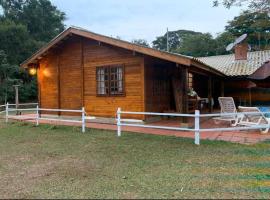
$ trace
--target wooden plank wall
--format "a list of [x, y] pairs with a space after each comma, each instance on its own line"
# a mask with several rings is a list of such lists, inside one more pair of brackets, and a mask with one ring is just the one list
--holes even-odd
[[[106, 117], [115, 117], [116, 112], [118, 107], [122, 107], [122, 110], [131, 111], [144, 111], [144, 61], [143, 57], [136, 55], [129, 51], [114, 47], [102, 43], [99, 45], [98, 41], [85, 40], [84, 45], [84, 63], [85, 79], [84, 83], [85, 87], [84, 92], [84, 99], [85, 103], [86, 111], [91, 115]], [[97, 97], [96, 92], [96, 67], [100, 66], [113, 65], [118, 65], [116, 64], [124, 65], [125, 75], [125, 96], [115, 97]], [[143, 116], [128, 116], [126, 117], [138, 118], [143, 119]]]
[[58, 108], [58, 100], [59, 96], [58, 89], [58, 74], [56, 73], [57, 65], [56, 59], [57, 61], [57, 55], [54, 53], [56, 52], [52, 52], [49, 54], [44, 58], [40, 61], [40, 67], [38, 71], [38, 75], [39, 81], [38, 79], [39, 87], [39, 94], [40, 106], [43, 108]]
[[60, 83], [60, 108], [65, 109], [82, 109], [82, 98], [81, 69], [81, 61], [82, 57], [81, 56], [82, 52], [80, 38], [75, 36], [62, 46], [62, 50], [59, 56], [59, 61]]
[[[40, 97], [41, 106], [45, 108], [79, 109], [83, 106], [85, 106], [86, 112], [92, 116], [115, 117], [117, 108], [120, 107], [124, 110], [129, 111], [144, 111], [144, 59], [141, 55], [136, 55], [132, 52], [100, 43], [96, 41], [74, 36], [66, 41], [59, 47], [58, 52], [53, 51], [40, 61], [40, 89], [41, 96]], [[120, 97], [97, 97], [96, 90], [96, 67], [110, 65], [114, 65], [116, 64], [124, 65], [125, 71], [125, 95]], [[144, 119], [144, 116], [126, 116], [135, 118]]]

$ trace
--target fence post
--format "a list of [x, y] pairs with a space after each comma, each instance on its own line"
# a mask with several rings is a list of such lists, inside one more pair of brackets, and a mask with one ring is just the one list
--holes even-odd
[[85, 133], [85, 109], [86, 108], [82, 107], [82, 133]]
[[37, 104], [36, 111], [36, 126], [39, 126], [39, 106]]
[[118, 108], [117, 113], [117, 133], [118, 137], [121, 137], [121, 108]]
[[200, 112], [201, 111], [197, 110], [195, 112], [195, 143], [196, 145], [200, 145]]
[[8, 114], [9, 110], [9, 103], [7, 101], [6, 106], [6, 123], [8, 123], [9, 113]]

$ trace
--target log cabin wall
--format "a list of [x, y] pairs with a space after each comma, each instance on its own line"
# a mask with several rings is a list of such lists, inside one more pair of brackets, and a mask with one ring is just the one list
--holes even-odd
[[63, 109], [81, 109], [83, 105], [82, 104], [82, 97], [81, 70], [82, 54], [81, 41], [79, 37], [73, 37], [63, 44], [59, 56], [59, 71], [60, 91], [59, 89], [60, 98], [59, 107]]
[[39, 102], [41, 107], [46, 108], [55, 108], [55, 109], [59, 107], [58, 101], [59, 97], [58, 88], [58, 74], [56, 73], [57, 67], [57, 56], [55, 52], [51, 52], [51, 53], [41, 60], [39, 64], [38, 77], [39, 97]]
[[[85, 107], [87, 112], [92, 115], [106, 117], [115, 117], [118, 106], [123, 110], [130, 111], [138, 111], [136, 112], [144, 111], [144, 60], [142, 56], [136, 55], [133, 52], [115, 47], [104, 44], [99, 44], [98, 42], [91, 40], [84, 40], [84, 100]], [[104, 97], [98, 97], [96, 90], [96, 67], [107, 66], [109, 65], [124, 65], [124, 79], [125, 95], [121, 96], [111, 97], [108, 96]], [[144, 116], [125, 116], [135, 118], [144, 119]]]
[[[144, 111], [144, 56], [136, 55], [133, 52], [108, 45], [96, 41], [75, 36], [73, 36], [59, 46], [57, 51], [53, 50], [43, 58], [40, 61], [39, 80], [40, 106], [44, 108], [80, 109], [84, 106], [88, 114], [94, 116], [111, 117], [115, 117], [117, 108], [120, 107], [124, 110], [129, 111]], [[97, 96], [96, 79], [96, 68], [110, 65], [124, 65], [124, 80], [125, 94], [122, 96], [106, 97]], [[135, 118], [144, 119], [144, 116], [139, 116], [125, 116]]]
[[237, 106], [241, 105], [246, 106], [250, 106], [250, 100], [252, 106], [265, 105], [269, 106], [270, 104], [270, 78], [269, 78], [265, 80], [257, 81], [251, 80], [253, 82], [258, 86], [253, 88], [248, 89], [249, 81], [250, 80], [245, 79], [229, 79], [225, 81], [225, 96], [232, 96], [236, 102]]

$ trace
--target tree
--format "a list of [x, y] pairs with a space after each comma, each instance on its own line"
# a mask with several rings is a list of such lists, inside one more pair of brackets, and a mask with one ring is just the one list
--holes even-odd
[[250, 10], [257, 12], [261, 12], [268, 13], [269, 15], [270, 11], [270, 0], [214, 0], [213, 2], [214, 6], [219, 6], [217, 5], [222, 4], [227, 8], [229, 8], [233, 6], [242, 6], [244, 4], [248, 6]]
[[[188, 37], [191, 35], [196, 35], [201, 34], [200, 32], [196, 32], [187, 30], [179, 30], [175, 31], [170, 31], [169, 34], [169, 51], [174, 52], [180, 47], [182, 42]], [[166, 51], [167, 49], [167, 32], [164, 36], [160, 36], [156, 38], [157, 39], [152, 42], [153, 46], [153, 48], [157, 48], [155, 49]]]
[[60, 11], [54, 6], [53, 6], [49, 0], [0, 0], [0, 4], [2, 7], [4, 12], [3, 17], [6, 19], [12, 20], [16, 23], [22, 24], [26, 26], [32, 38], [38, 41], [42, 41], [47, 42], [49, 41], [58, 34], [63, 31], [65, 27], [63, 23], [65, 19], [65, 13]]
[[12, 64], [16, 64], [17, 65], [23, 61], [28, 57], [35, 51], [44, 43], [42, 42], [37, 41], [31, 38], [28, 31], [26, 26], [21, 24], [15, 24], [15, 22], [8, 20], [4, 20], [0, 21], [0, 50], [4, 50], [7, 55], [8, 62]]
[[148, 47], [150, 47], [149, 43], [144, 39], [136, 39], [132, 40], [132, 43], [143, 46]]
[[43, 45], [64, 30], [64, 26], [65, 14], [52, 5], [49, 0], [0, 0], [0, 53], [1, 77], [0, 92], [0, 101], [7, 100], [14, 100], [14, 90], [12, 86], [14, 84], [21, 84], [20, 91], [20, 101], [31, 101], [37, 99], [37, 90], [36, 79], [30, 76], [23, 70], [18, 65]]
[[269, 49], [270, 47], [270, 16], [269, 16], [265, 13], [253, 12], [245, 11], [231, 21], [228, 22], [228, 24], [225, 29], [229, 32], [235, 36], [239, 36], [245, 33], [249, 34], [248, 35], [248, 43], [252, 46], [253, 50]]
[[231, 43], [234, 42], [235, 38], [232, 33], [226, 31], [224, 32], [223, 32], [219, 34], [218, 35], [215, 39], [216, 45], [215, 52], [216, 50], [216, 55], [222, 55], [231, 53], [233, 52], [230, 52], [226, 51], [226, 47]]
[[9, 64], [7, 60], [7, 56], [4, 51], [0, 51], [0, 103], [4, 103], [12, 99], [12, 94], [13, 88], [12, 88], [14, 84], [17, 84], [21, 81], [18, 79], [17, 78], [19, 74], [19, 68], [15, 66]]
[[216, 55], [216, 43], [211, 34], [209, 33], [204, 33], [206, 34], [191, 35], [183, 40], [183, 42], [176, 52], [182, 54], [190, 56], [199, 57], [205, 56], [209, 56]]

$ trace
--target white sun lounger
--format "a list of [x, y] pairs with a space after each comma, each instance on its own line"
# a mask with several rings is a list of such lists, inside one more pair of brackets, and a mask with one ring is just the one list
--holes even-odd
[[237, 113], [237, 111], [234, 100], [232, 97], [219, 97], [219, 102], [221, 110], [221, 114], [227, 114], [232, 113], [232, 115], [222, 115], [224, 116], [214, 118], [215, 122], [220, 120], [223, 121], [229, 121], [231, 124], [231, 126], [236, 126], [241, 118], [242, 118], [242, 114]]
[[262, 129], [261, 128], [261, 133], [266, 134], [269, 132], [270, 126], [270, 118], [266, 118], [264, 114], [258, 109], [260, 108], [254, 107], [243, 107], [239, 106], [238, 108], [240, 112], [250, 112], [250, 114], [247, 113], [243, 114], [243, 116], [240, 120], [238, 124], [241, 125], [253, 127], [252, 126], [266, 125], [267, 126], [268, 124], [268, 128]]

